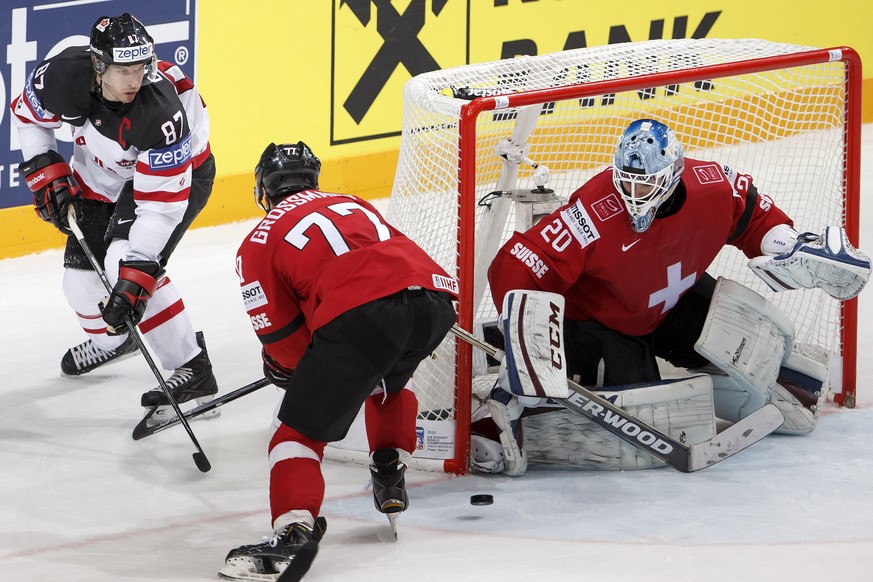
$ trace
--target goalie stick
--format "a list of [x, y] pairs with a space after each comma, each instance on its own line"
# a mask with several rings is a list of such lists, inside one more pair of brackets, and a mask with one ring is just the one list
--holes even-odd
[[[125, 322], [129, 333], [136, 343], [172, 407], [178, 416], [182, 415], [180, 408], [164, 379], [154, 362], [137, 328], [128, 318]], [[113, 289], [104, 271], [86, 240], [78, 224], [74, 209], [71, 205], [68, 211], [68, 220], [70, 228], [73, 232], [84, 253], [100, 278], [107, 292], [111, 295]], [[192, 442], [197, 450], [192, 456], [196, 466], [202, 472], [208, 472], [211, 468], [211, 464], [192, 430], [186, 420], [181, 420]]]
[[[272, 383], [264, 377], [251, 383], [226, 394], [199, 405], [183, 414], [186, 421], [206, 413], [270, 384]], [[181, 423], [179, 416], [174, 416], [149, 427], [147, 422], [155, 411], [151, 411], [133, 428], [132, 435], [133, 440], [139, 440]]]
[[[572, 380], [567, 380], [572, 392], [567, 399], [551, 399], [570, 411], [587, 418], [631, 445], [662, 461], [677, 470], [688, 473], [703, 469], [734, 455], [755, 443], [781, 426], [785, 418], [775, 405], [768, 404], [704, 442], [687, 445], [665, 434]], [[480, 340], [456, 324], [450, 329], [455, 336], [495, 358], [502, 359], [504, 352]]]

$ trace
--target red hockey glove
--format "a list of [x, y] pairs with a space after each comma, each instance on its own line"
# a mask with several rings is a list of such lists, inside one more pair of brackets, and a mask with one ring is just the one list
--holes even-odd
[[80, 216], [81, 188], [73, 176], [70, 166], [56, 151], [49, 150], [19, 165], [19, 174], [23, 176], [27, 185], [33, 194], [35, 211], [42, 220], [50, 222], [64, 234], [71, 235], [68, 219], [68, 208], [71, 204], [76, 212], [77, 217]]
[[158, 281], [163, 276], [164, 272], [158, 262], [140, 260], [132, 261], [120, 260], [119, 265], [119, 278], [102, 310], [103, 318], [111, 332], [122, 332], [128, 320], [135, 325], [140, 321], [146, 308], [147, 302], [155, 291]]

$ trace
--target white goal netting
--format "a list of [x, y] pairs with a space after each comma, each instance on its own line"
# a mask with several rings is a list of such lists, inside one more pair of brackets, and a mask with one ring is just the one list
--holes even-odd
[[[618, 137], [630, 121], [643, 117], [659, 119], [675, 130], [689, 157], [714, 160], [753, 176], [760, 193], [768, 195], [793, 218], [798, 229], [820, 232], [825, 225], [847, 224], [850, 195], [847, 185], [847, 107], [860, 93], [851, 93], [843, 53], [757, 40], [690, 39], [640, 42], [589, 48], [447, 69], [417, 76], [405, 85], [403, 133], [399, 160], [387, 218], [461, 281], [460, 325], [478, 331], [473, 323], [496, 316], [485, 282], [485, 271], [495, 250], [509, 237], [515, 225], [513, 204], [479, 204], [491, 191], [534, 188], [532, 165], [511, 163], [494, 153], [505, 140], [523, 148], [529, 160], [552, 170], [548, 187], [564, 198], [611, 162]], [[430, 360], [424, 361], [413, 380], [420, 402], [420, 418], [428, 422], [451, 422], [456, 438], [453, 455], [459, 459], [465, 455], [471, 377], [484, 371], [484, 357], [474, 353], [471, 362], [451, 334]], [[719, 256], [709, 273], [733, 278], [767, 296], [796, 321], [797, 341], [815, 344], [837, 355], [845, 350], [840, 305], [817, 290], [774, 295], [747, 269], [745, 257], [730, 247]]]

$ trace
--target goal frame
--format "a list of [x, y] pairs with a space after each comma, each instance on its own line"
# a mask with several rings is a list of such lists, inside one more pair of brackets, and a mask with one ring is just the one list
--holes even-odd
[[[746, 74], [839, 61], [844, 64], [846, 95], [844, 128], [843, 175], [844, 226], [852, 244], [857, 245], [859, 234], [861, 116], [862, 69], [860, 55], [850, 47], [842, 46], [698, 67], [689, 69], [654, 73], [629, 78], [594, 81], [575, 85], [492, 96], [477, 97], [461, 106], [458, 134], [458, 174], [459, 234], [457, 244], [457, 270], [461, 294], [458, 306], [458, 325], [469, 332], [473, 329], [474, 305], [476, 174], [476, 119], [484, 113], [562, 100], [599, 96], [607, 93], [642, 90], [680, 83], [690, 83]], [[465, 474], [468, 459], [472, 390], [472, 347], [464, 342], [456, 342], [456, 444], [459, 448], [454, 459], [445, 461], [445, 471]], [[857, 297], [841, 304], [842, 391], [834, 396], [837, 404], [851, 408], [855, 406], [857, 371]]]

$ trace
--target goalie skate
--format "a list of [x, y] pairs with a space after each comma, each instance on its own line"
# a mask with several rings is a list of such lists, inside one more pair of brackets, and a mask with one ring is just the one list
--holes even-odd
[[105, 364], [115, 361], [120, 361], [134, 355], [138, 350], [138, 346], [129, 335], [122, 344], [113, 350], [103, 350], [96, 346], [91, 339], [69, 349], [62, 358], [61, 367], [63, 374], [72, 376], [85, 374]]

